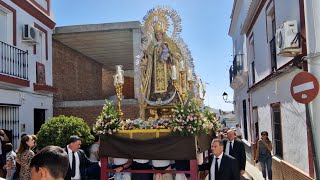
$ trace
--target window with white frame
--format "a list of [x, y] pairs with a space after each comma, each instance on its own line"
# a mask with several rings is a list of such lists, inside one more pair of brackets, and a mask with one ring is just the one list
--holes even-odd
[[276, 103], [271, 105], [272, 114], [273, 126], [273, 134], [274, 154], [279, 157], [282, 158], [283, 158], [282, 137], [282, 129], [281, 118], [280, 103]]
[[46, 60], [46, 53], [45, 38], [46, 38], [45, 33], [39, 30], [39, 33], [37, 39], [38, 44], [36, 46], [37, 56], [39, 59], [37, 60], [41, 63], [45, 62], [42, 60]]
[[12, 105], [8, 105], [0, 104], [0, 127], [5, 131], [9, 138], [9, 141], [12, 142], [13, 146], [16, 148], [17, 148], [19, 137], [20, 137], [19, 132], [19, 106]]
[[12, 39], [13, 29], [13, 14], [11, 11], [4, 7], [0, 5], [0, 40], [1, 41], [8, 44], [12, 44], [13, 38]]

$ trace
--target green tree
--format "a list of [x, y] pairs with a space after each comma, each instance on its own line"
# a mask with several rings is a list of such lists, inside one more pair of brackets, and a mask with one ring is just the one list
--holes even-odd
[[92, 143], [94, 138], [93, 135], [91, 135], [89, 126], [87, 124], [83, 119], [76, 117], [72, 117], [74, 116], [69, 117], [61, 115], [61, 116], [50, 118], [46, 123], [42, 125], [40, 130], [37, 135], [38, 138], [37, 142], [39, 150], [40, 149], [49, 145], [54, 145], [62, 147], [65, 147], [68, 143], [69, 137], [72, 135], [76, 135], [82, 138], [82, 144], [83, 146], [87, 146]]

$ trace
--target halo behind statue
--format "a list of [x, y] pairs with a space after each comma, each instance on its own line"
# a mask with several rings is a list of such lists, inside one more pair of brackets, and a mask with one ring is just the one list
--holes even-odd
[[[178, 36], [182, 29], [181, 26], [181, 19], [179, 15], [178, 15], [176, 11], [168, 7], [164, 6], [163, 7], [159, 6], [160, 7], [153, 8], [147, 12], [143, 19], [143, 24], [144, 34], [148, 39], [152, 39], [153, 35], [154, 37], [154, 32], [161, 31], [166, 33], [169, 29], [171, 24], [173, 26], [172, 29], [171, 35], [167, 34], [173, 39], [174, 39]], [[171, 20], [172, 24], [169, 23], [169, 20]]]

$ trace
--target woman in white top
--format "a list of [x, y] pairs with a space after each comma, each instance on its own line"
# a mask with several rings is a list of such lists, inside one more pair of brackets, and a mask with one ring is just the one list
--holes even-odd
[[89, 152], [90, 153], [89, 158], [91, 161], [95, 162], [99, 161], [99, 152], [100, 140], [99, 136], [95, 136], [94, 144], [91, 145]]

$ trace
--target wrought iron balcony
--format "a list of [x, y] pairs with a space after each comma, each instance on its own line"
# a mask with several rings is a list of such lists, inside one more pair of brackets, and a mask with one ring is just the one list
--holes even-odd
[[28, 80], [28, 51], [24, 51], [8, 44], [1, 41], [0, 42], [0, 74], [1, 74], [25, 80]]
[[229, 70], [229, 74], [230, 84], [231, 84], [233, 80], [234, 80], [237, 75], [241, 75], [241, 74], [243, 71], [243, 59], [241, 54], [237, 55], [235, 55], [233, 60], [233, 64], [230, 68]]

